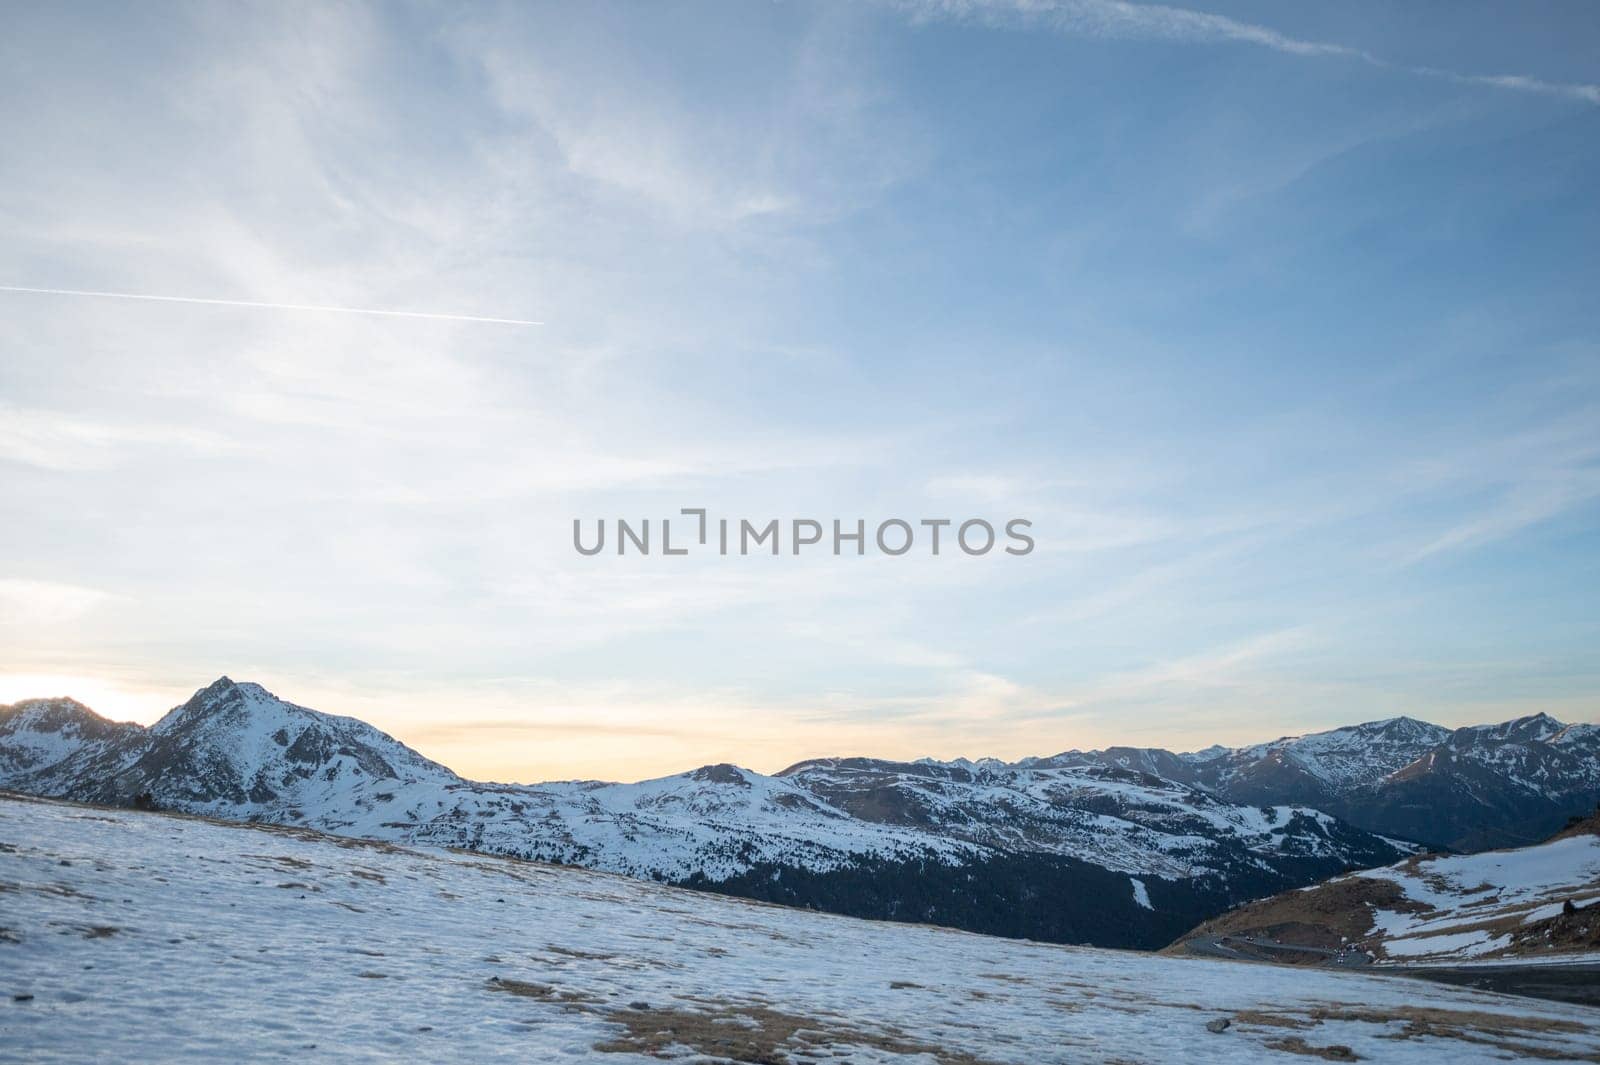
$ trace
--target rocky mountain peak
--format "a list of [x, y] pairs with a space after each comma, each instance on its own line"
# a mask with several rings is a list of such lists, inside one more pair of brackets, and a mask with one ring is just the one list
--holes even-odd
[[109, 753], [140, 744], [146, 731], [138, 724], [111, 722], [72, 698], [58, 697], [21, 701], [9, 706], [0, 706], [0, 779], [14, 787], [31, 788], [36, 780], [44, 780], [57, 773], [68, 776], [84, 773], [92, 763]]
[[1438, 737], [1443, 731], [1439, 726], [1411, 717], [1403, 715], [1368, 723], [1357, 728], [1371, 734], [1376, 734], [1401, 739], [1417, 739]]
[[39, 731], [60, 731], [64, 729], [95, 724], [113, 724], [70, 696], [22, 700], [12, 705], [0, 705], [0, 728], [27, 728]]
[[746, 771], [739, 767], [729, 763], [718, 763], [701, 767], [688, 773], [688, 777], [694, 781], [723, 784], [749, 788], [751, 784]]
[[1568, 726], [1546, 713], [1541, 712], [1490, 725], [1470, 726], [1456, 730], [1451, 739], [1458, 746], [1490, 744], [1519, 744], [1547, 742], [1563, 732]]

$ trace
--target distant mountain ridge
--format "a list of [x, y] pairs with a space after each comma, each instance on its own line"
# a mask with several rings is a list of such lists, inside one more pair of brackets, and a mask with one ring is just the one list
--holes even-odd
[[[908, 765], [995, 778], [1048, 769], [1114, 768], [1200, 789], [1231, 804], [1309, 805], [1371, 832], [1454, 850], [1476, 850], [1538, 842], [1560, 827], [1569, 816], [1591, 809], [1600, 797], [1600, 725], [1563, 723], [1542, 713], [1495, 724], [1450, 729], [1403, 716], [1237, 748], [1217, 746], [1193, 753], [1120, 746], [1006, 763], [995, 759], [940, 761], [925, 759]], [[780, 778], [803, 774], [822, 764], [867, 779], [908, 764], [870, 758], [809, 760], [779, 772]], [[920, 769], [893, 770], [914, 776]]]
[[1233, 802], [1307, 803], [1368, 830], [1456, 850], [1523, 845], [1541, 841], [1573, 815], [1591, 809], [1600, 795], [1600, 728], [1592, 724], [1564, 724], [1542, 713], [1497, 724], [1447, 729], [1405, 716], [1239, 748], [1176, 756], [1194, 772], [1187, 780]]
[[[523, 786], [471, 782], [365, 723], [287, 703], [258, 686], [223, 677], [149, 727], [111, 723], [72, 700], [35, 700], [0, 708], [0, 788], [126, 806], [144, 797], [160, 806], [232, 819], [301, 824], [340, 834], [470, 849], [566, 863], [856, 915], [915, 920], [1040, 939], [1152, 948], [1236, 904], [1352, 869], [1393, 862], [1409, 849], [1384, 835], [1423, 835], [1382, 827], [1409, 809], [1391, 798], [1447, 791], [1461, 812], [1438, 823], [1456, 824], [1487, 811], [1497, 832], [1557, 809], [1573, 794], [1594, 806], [1595, 729], [1540, 718], [1454, 732], [1402, 718], [1244, 748], [1178, 754], [1158, 749], [1118, 748], [1021, 760], [895, 762], [866, 758], [806, 760], [771, 776], [724, 764], [639, 783], [566, 782]], [[1382, 824], [1353, 824], [1337, 811], [1341, 804]]]

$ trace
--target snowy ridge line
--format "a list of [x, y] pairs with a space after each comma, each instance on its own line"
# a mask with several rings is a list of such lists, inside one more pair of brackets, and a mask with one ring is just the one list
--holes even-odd
[[772, 777], [727, 764], [631, 784], [566, 782], [537, 785], [480, 784], [466, 780], [361, 721], [322, 714], [279, 699], [258, 685], [221, 678], [147, 730], [106, 724], [78, 705], [58, 701], [22, 705], [0, 728], [0, 783], [19, 791], [127, 804], [146, 794], [155, 804], [228, 818], [304, 825], [367, 838], [463, 847], [675, 881], [698, 876], [714, 883], [768, 864], [825, 872], [854, 865], [864, 858], [956, 865], [999, 853], [1036, 853], [1078, 858], [1110, 870], [1164, 877], [1225, 876], [1242, 866], [1269, 872], [1287, 858], [1345, 865], [1390, 859], [1404, 851], [1300, 805], [1234, 805], [1194, 786], [1104, 765], [1035, 765], [1015, 770], [988, 763], [954, 769], [853, 760], [803, 764]]

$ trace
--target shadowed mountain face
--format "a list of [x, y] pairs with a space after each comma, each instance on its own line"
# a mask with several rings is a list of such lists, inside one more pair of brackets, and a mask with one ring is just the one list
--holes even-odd
[[[147, 729], [108, 722], [71, 700], [34, 701], [0, 709], [0, 788], [117, 804], [139, 801], [226, 818], [304, 825], [350, 835], [545, 859], [856, 915], [931, 922], [1042, 939], [1151, 948], [1242, 901], [1402, 856], [1407, 850], [1374, 832], [1428, 838], [1418, 827], [1519, 823], [1540, 817], [1578, 793], [1592, 807], [1595, 729], [1535, 719], [1453, 732], [1403, 718], [1255, 747], [1184, 754], [1126, 747], [1040, 759], [902, 763], [868, 759], [816, 759], [768, 777], [727, 763], [636, 784], [568, 782], [523, 786], [469, 782], [363, 722], [295, 706], [254, 685], [221, 678]], [[1372, 815], [1363, 827], [1329, 813], [1342, 808]], [[1401, 817], [1440, 794], [1431, 814]]]

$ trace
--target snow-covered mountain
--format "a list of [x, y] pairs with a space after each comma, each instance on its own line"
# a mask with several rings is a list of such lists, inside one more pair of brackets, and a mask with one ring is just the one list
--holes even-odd
[[944, 838], [1000, 849], [1094, 856], [1096, 863], [1115, 870], [1179, 877], [1213, 871], [1227, 864], [1218, 852], [1230, 846], [1282, 856], [1347, 860], [1376, 850], [1371, 839], [1317, 810], [1292, 806], [1243, 806], [1230, 803], [1205, 790], [1140, 771], [1102, 764], [893, 762], [865, 759], [829, 759], [804, 762], [782, 771], [778, 776], [865, 822], [914, 828]]
[[1600, 795], [1600, 726], [1562, 723], [1542, 713], [1497, 724], [1448, 729], [1410, 718], [1399, 717], [1239, 748], [1214, 747], [1183, 755], [1159, 749], [1112, 748], [1105, 751], [1069, 752], [1042, 761], [1049, 765], [1103, 764], [1136, 769], [1202, 788], [1229, 802], [1241, 804], [1305, 804], [1369, 831], [1463, 851], [1526, 844], [1545, 838], [1571, 816], [1593, 808]]
[[1250, 904], [1204, 925], [1185, 937], [1173, 950], [1212, 956], [1234, 953], [1283, 961], [1324, 963], [1354, 949], [1377, 964], [1451, 964], [1467, 961], [1600, 959], [1600, 816], [1599, 812], [1539, 846], [1458, 855], [1418, 855], [1400, 863], [1331, 879], [1324, 883]]
[[141, 743], [146, 730], [135, 724], [110, 722], [69, 697], [32, 700], [0, 708], [0, 784], [20, 791], [47, 794], [61, 789], [66, 782], [88, 779], [102, 759], [114, 761], [124, 752]]
[[1442, 1061], [1597, 1060], [1600, 1026], [1592, 1009], [1358, 973], [1283, 969], [1040, 944], [763, 906], [578, 869], [337, 839], [302, 831], [0, 797], [0, 1058], [27, 1062], [214, 1061], [725, 1062], [989, 1065], [1138, 1062]]
[[850, 914], [924, 921], [1047, 940], [1155, 947], [1242, 902], [1347, 871], [1391, 862], [1409, 852], [1394, 836], [1469, 846], [1551, 829], [1600, 798], [1600, 729], [1537, 716], [1456, 731], [1402, 717], [1246, 747], [1179, 754], [1159, 749], [1114, 748], [1006, 763], [994, 759], [902, 762], [858, 758], [811, 760], [769, 776], [726, 764], [632, 784], [589, 782], [505, 785], [470, 782], [363, 722], [295, 706], [254, 685], [221, 678], [147, 729], [105, 721], [71, 699], [42, 700], [0, 708], [0, 788], [121, 805], [149, 804], [231, 819], [304, 825], [339, 834], [536, 858]]
[[124, 806], [139, 803], [230, 819], [301, 825], [350, 836], [468, 849], [572, 864], [776, 901], [863, 915], [923, 921], [1038, 938], [1156, 947], [1201, 920], [1243, 900], [1400, 856], [1405, 849], [1306, 806], [1234, 805], [1197, 786], [1105, 764], [901, 763], [854, 760], [803, 763], [773, 777], [725, 764], [635, 784], [572, 782], [522, 786], [469, 782], [359, 720], [326, 715], [280, 700], [257, 685], [221, 678], [147, 729], [109, 724], [76, 703], [26, 703], [0, 710], [0, 751], [12, 751], [0, 787]]

